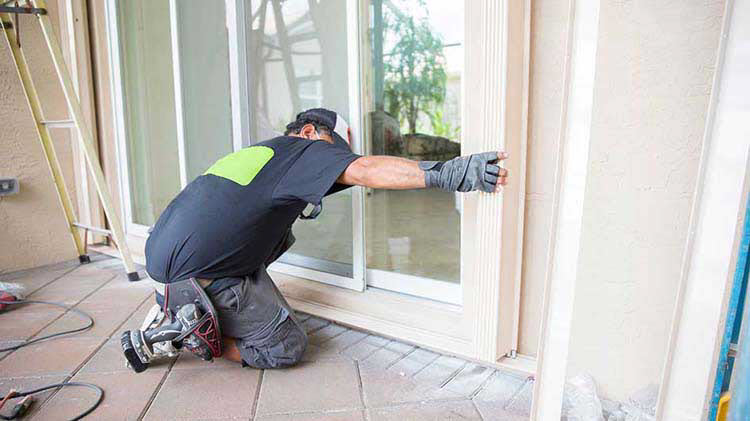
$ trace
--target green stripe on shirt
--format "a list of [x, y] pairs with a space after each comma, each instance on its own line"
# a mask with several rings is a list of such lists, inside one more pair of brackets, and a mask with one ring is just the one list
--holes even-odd
[[270, 161], [274, 154], [273, 149], [265, 146], [253, 146], [237, 151], [222, 158], [212, 165], [204, 174], [211, 174], [231, 180], [238, 184], [245, 186], [249, 184], [266, 164]]

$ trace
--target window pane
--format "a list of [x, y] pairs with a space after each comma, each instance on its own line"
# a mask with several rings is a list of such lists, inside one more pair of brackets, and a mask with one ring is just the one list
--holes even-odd
[[[461, 123], [461, 80], [463, 69], [463, 2], [393, 0], [389, 1], [371, 0], [369, 41], [365, 47], [372, 64], [367, 69], [369, 124], [367, 142], [370, 153], [399, 156], [417, 160], [446, 160], [460, 155]], [[434, 190], [395, 191], [373, 190], [366, 195], [367, 267], [459, 283], [460, 241], [460, 203], [455, 193]]]
[[228, 40], [224, 0], [205, 0], [199, 3], [176, 1], [181, 80], [183, 122], [184, 126], [186, 172], [188, 182], [200, 175], [216, 161], [233, 150], [230, 94]]
[[[272, 0], [253, 2], [251, 44], [251, 55], [248, 60], [251, 69], [252, 123], [253, 141], [262, 141], [282, 134], [286, 125], [301, 111], [315, 107], [325, 107], [334, 110], [349, 120], [346, 0]], [[351, 191], [342, 191], [323, 200], [323, 212], [316, 220], [296, 222], [294, 231], [297, 241], [291, 252], [307, 257], [345, 265], [350, 275], [352, 258], [352, 224]], [[330, 265], [320, 266], [323, 262], [308, 264], [319, 269], [341, 273]], [[307, 265], [303, 260], [295, 259], [294, 263]]]
[[120, 30], [121, 70], [124, 87], [125, 120], [132, 219], [137, 224], [152, 225], [170, 201], [180, 190], [179, 166], [177, 156], [177, 140], [169, 15], [169, 2], [165, 0], [129, 0], [117, 2], [118, 21]]

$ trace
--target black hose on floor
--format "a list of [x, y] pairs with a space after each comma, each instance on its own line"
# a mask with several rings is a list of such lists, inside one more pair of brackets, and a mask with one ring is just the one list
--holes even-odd
[[[39, 388], [27, 391], [15, 392], [8, 398], [11, 399], [29, 396], [48, 390], [56, 388], [60, 388], [72, 386], [73, 387], [85, 387], [96, 391], [98, 395], [95, 403], [83, 412], [70, 420], [73, 421], [77, 421], [88, 415], [96, 409], [104, 398], [104, 390], [97, 385], [91, 383], [81, 382], [64, 382], [44, 386]], [[22, 414], [14, 414], [13, 416], [7, 417], [0, 414], [0, 418], [7, 420], [12, 420], [24, 415]]]
[[94, 322], [90, 315], [82, 311], [65, 305], [61, 303], [36, 300], [24, 300], [6, 301], [0, 300], [0, 304], [8, 305], [19, 304], [44, 304], [59, 307], [71, 312], [75, 313], [82, 317], [87, 323], [86, 325], [79, 328], [68, 330], [47, 335], [23, 342], [23, 343], [4, 348], [0, 348], [0, 352], [13, 351], [32, 344], [45, 340], [53, 338], [76, 333], [87, 330], [93, 326]]
[[[24, 342], [19, 344], [4, 348], [0, 348], [0, 352], [13, 351], [38, 342], [50, 339], [80, 332], [90, 329], [94, 324], [93, 318], [89, 314], [77, 309], [61, 303], [36, 300], [20, 300], [10, 301], [0, 300], [0, 304], [8, 305], [29, 304], [41, 304], [59, 307], [78, 315], [87, 323], [84, 326], [77, 328], [54, 333], [30, 340]], [[97, 385], [83, 382], [64, 382], [48, 385], [27, 391], [12, 391], [7, 394], [3, 400], [3, 405], [7, 400], [23, 397], [28, 397], [52, 389], [67, 387], [85, 387], [96, 391], [98, 395], [95, 403], [83, 412], [70, 420], [79, 420], [93, 412], [100, 404], [104, 396], [104, 390]], [[0, 419], [7, 420], [12, 420], [21, 417], [28, 408], [30, 401], [22, 409], [22, 404], [28, 400], [24, 400], [21, 404], [17, 404], [11, 416], [5, 416], [0, 414]]]

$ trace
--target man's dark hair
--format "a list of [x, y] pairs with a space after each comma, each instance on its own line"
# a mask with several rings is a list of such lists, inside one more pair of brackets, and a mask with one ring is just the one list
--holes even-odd
[[312, 124], [315, 128], [318, 133], [322, 135], [331, 135], [333, 129], [322, 123], [305, 115], [305, 113], [299, 113], [296, 118], [296, 120], [288, 124], [284, 133], [285, 136], [293, 133], [297, 133], [307, 124]]

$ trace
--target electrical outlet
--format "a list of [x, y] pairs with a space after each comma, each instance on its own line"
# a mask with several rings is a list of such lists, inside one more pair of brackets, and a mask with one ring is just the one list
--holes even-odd
[[15, 178], [0, 178], [0, 196], [6, 196], [13, 195], [19, 193], [20, 187], [18, 180]]

